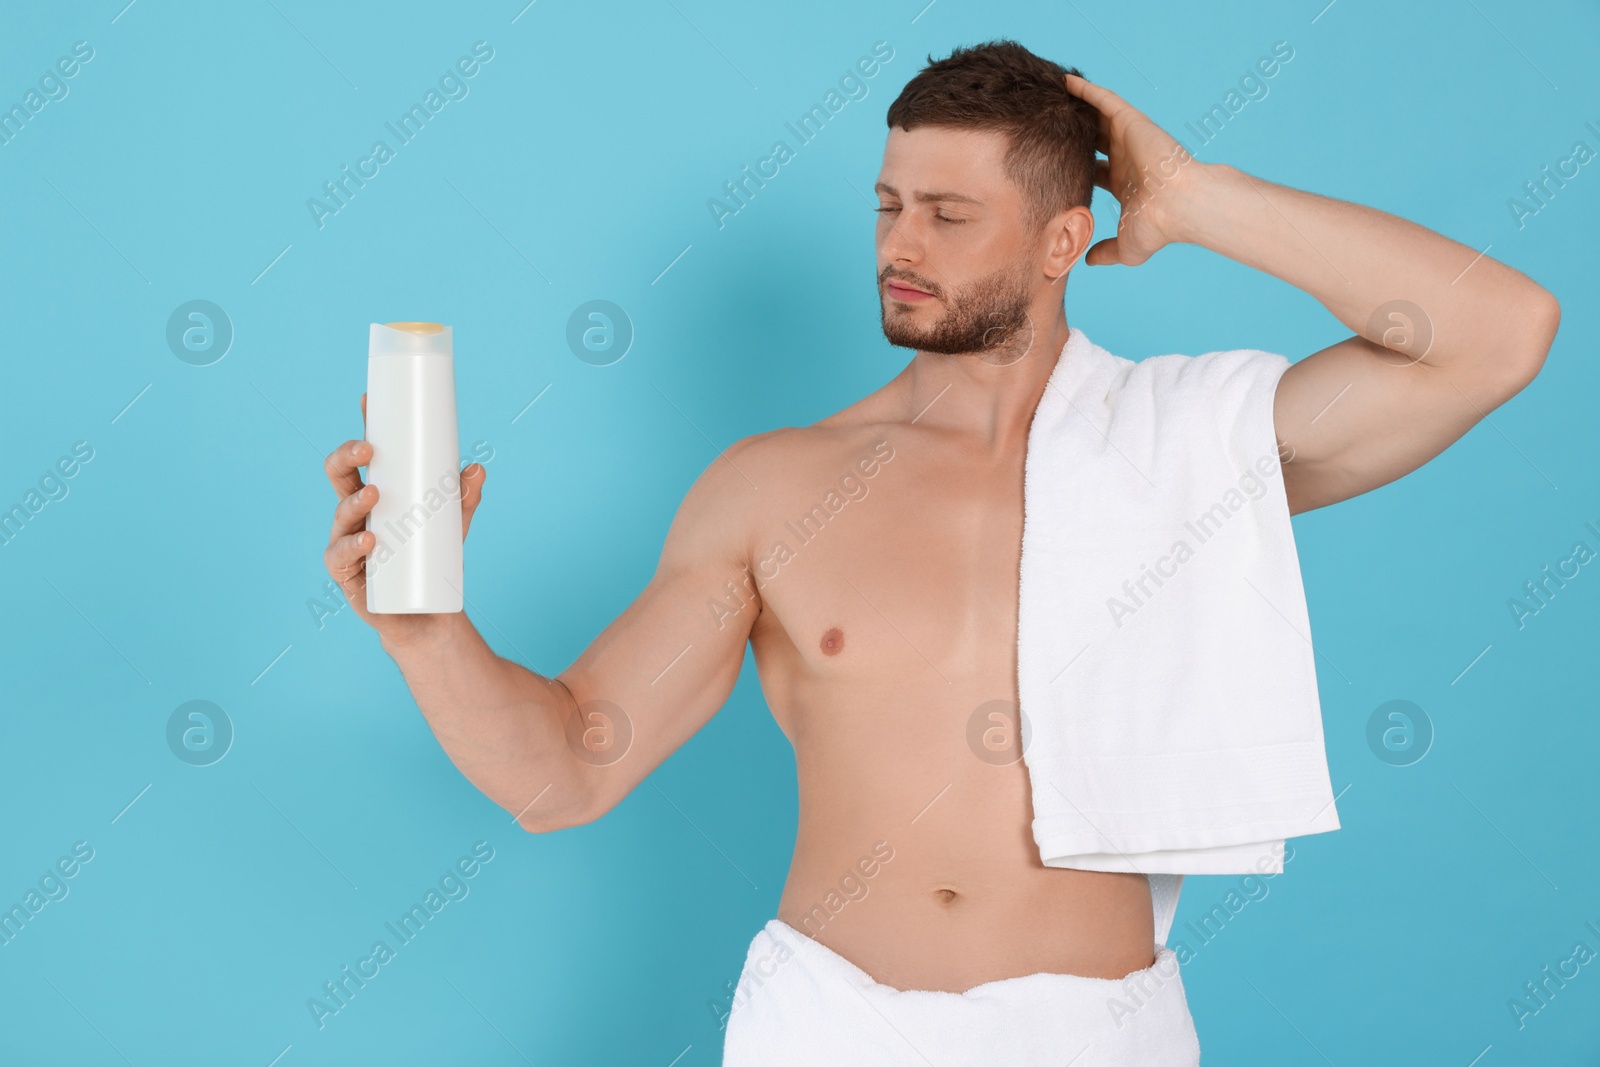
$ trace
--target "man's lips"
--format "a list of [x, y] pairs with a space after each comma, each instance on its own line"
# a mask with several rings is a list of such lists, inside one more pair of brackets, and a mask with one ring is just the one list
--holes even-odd
[[914, 302], [934, 298], [928, 293], [918, 289], [906, 286], [891, 280], [886, 283], [885, 289], [888, 296], [892, 299], [904, 302]]

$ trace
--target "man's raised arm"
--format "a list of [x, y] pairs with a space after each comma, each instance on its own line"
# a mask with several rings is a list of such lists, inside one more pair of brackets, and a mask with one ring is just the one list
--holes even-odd
[[[365, 558], [375, 543], [361, 528], [378, 490], [362, 486], [357, 466], [370, 458], [370, 444], [351, 440], [329, 455], [326, 469], [340, 500], [325, 561], [358, 614], [378, 631], [385, 650], [394, 658], [431, 728], [453, 763], [476, 787], [530, 831], [542, 832], [590, 822], [612, 807], [722, 707], [737, 678], [758, 604], [719, 618], [706, 606], [732, 583], [753, 595], [746, 568], [746, 494], [755, 492], [732, 465], [740, 444], [712, 462], [687, 493], [669, 529], [657, 570], [637, 599], [603, 631], [565, 672], [548, 678], [494, 654], [463, 612], [432, 615], [371, 615], [365, 608]], [[464, 531], [482, 498], [482, 466], [462, 472]]]
[[1356, 335], [1293, 363], [1279, 383], [1274, 409], [1290, 511], [1301, 512], [1355, 496], [1401, 477], [1433, 458], [1534, 378], [1553, 342], [1561, 314], [1555, 297], [1524, 274], [1426, 228], [1378, 210], [1277, 185], [1226, 165], [1200, 163], [1150, 120], [1109, 90], [1068, 75], [1068, 89], [1095, 106], [1101, 116], [1101, 148], [1109, 157], [1096, 180], [1123, 203], [1118, 236], [1090, 248], [1086, 263], [1140, 263], [1166, 242], [1192, 242], [1273, 275], [1311, 294]]

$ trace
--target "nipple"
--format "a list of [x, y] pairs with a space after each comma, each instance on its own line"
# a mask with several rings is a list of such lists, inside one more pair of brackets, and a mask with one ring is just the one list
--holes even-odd
[[832, 627], [822, 637], [820, 643], [821, 650], [826, 655], [831, 656], [836, 655], [844, 649], [844, 633], [839, 627]]

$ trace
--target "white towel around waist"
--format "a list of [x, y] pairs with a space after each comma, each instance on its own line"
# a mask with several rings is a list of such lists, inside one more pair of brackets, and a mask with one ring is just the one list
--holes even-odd
[[776, 918], [752, 938], [726, 1023], [723, 1067], [1026, 1067], [1197, 1067], [1201, 1051], [1175, 951], [1160, 947], [1151, 965], [1117, 980], [1044, 972], [986, 982], [959, 993], [897, 988], [877, 981], [856, 964]]
[[[1032, 832], [1048, 866], [1154, 875], [1272, 873], [1282, 870], [1283, 838], [1339, 829], [1326, 760], [1309, 623], [1273, 424], [1273, 398], [1287, 358], [1254, 349], [1150, 357], [1137, 362], [1113, 356], [1074, 327], [1032, 419], [1026, 459], [1018, 634], [1018, 688], [1034, 813]], [[1163, 941], [1181, 878], [1156, 878], [1158, 939]]]

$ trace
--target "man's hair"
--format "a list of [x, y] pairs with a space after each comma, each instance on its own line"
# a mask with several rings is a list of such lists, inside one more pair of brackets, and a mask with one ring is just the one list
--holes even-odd
[[1064, 74], [1081, 72], [1039, 57], [1013, 40], [999, 40], [955, 49], [947, 58], [930, 62], [909, 81], [887, 111], [887, 125], [909, 131], [921, 125], [1003, 132], [1011, 142], [1003, 160], [1009, 178], [1022, 190], [1029, 226], [1041, 226], [1056, 213], [1078, 205], [1091, 204], [1098, 116], [1093, 106], [1067, 92]]

